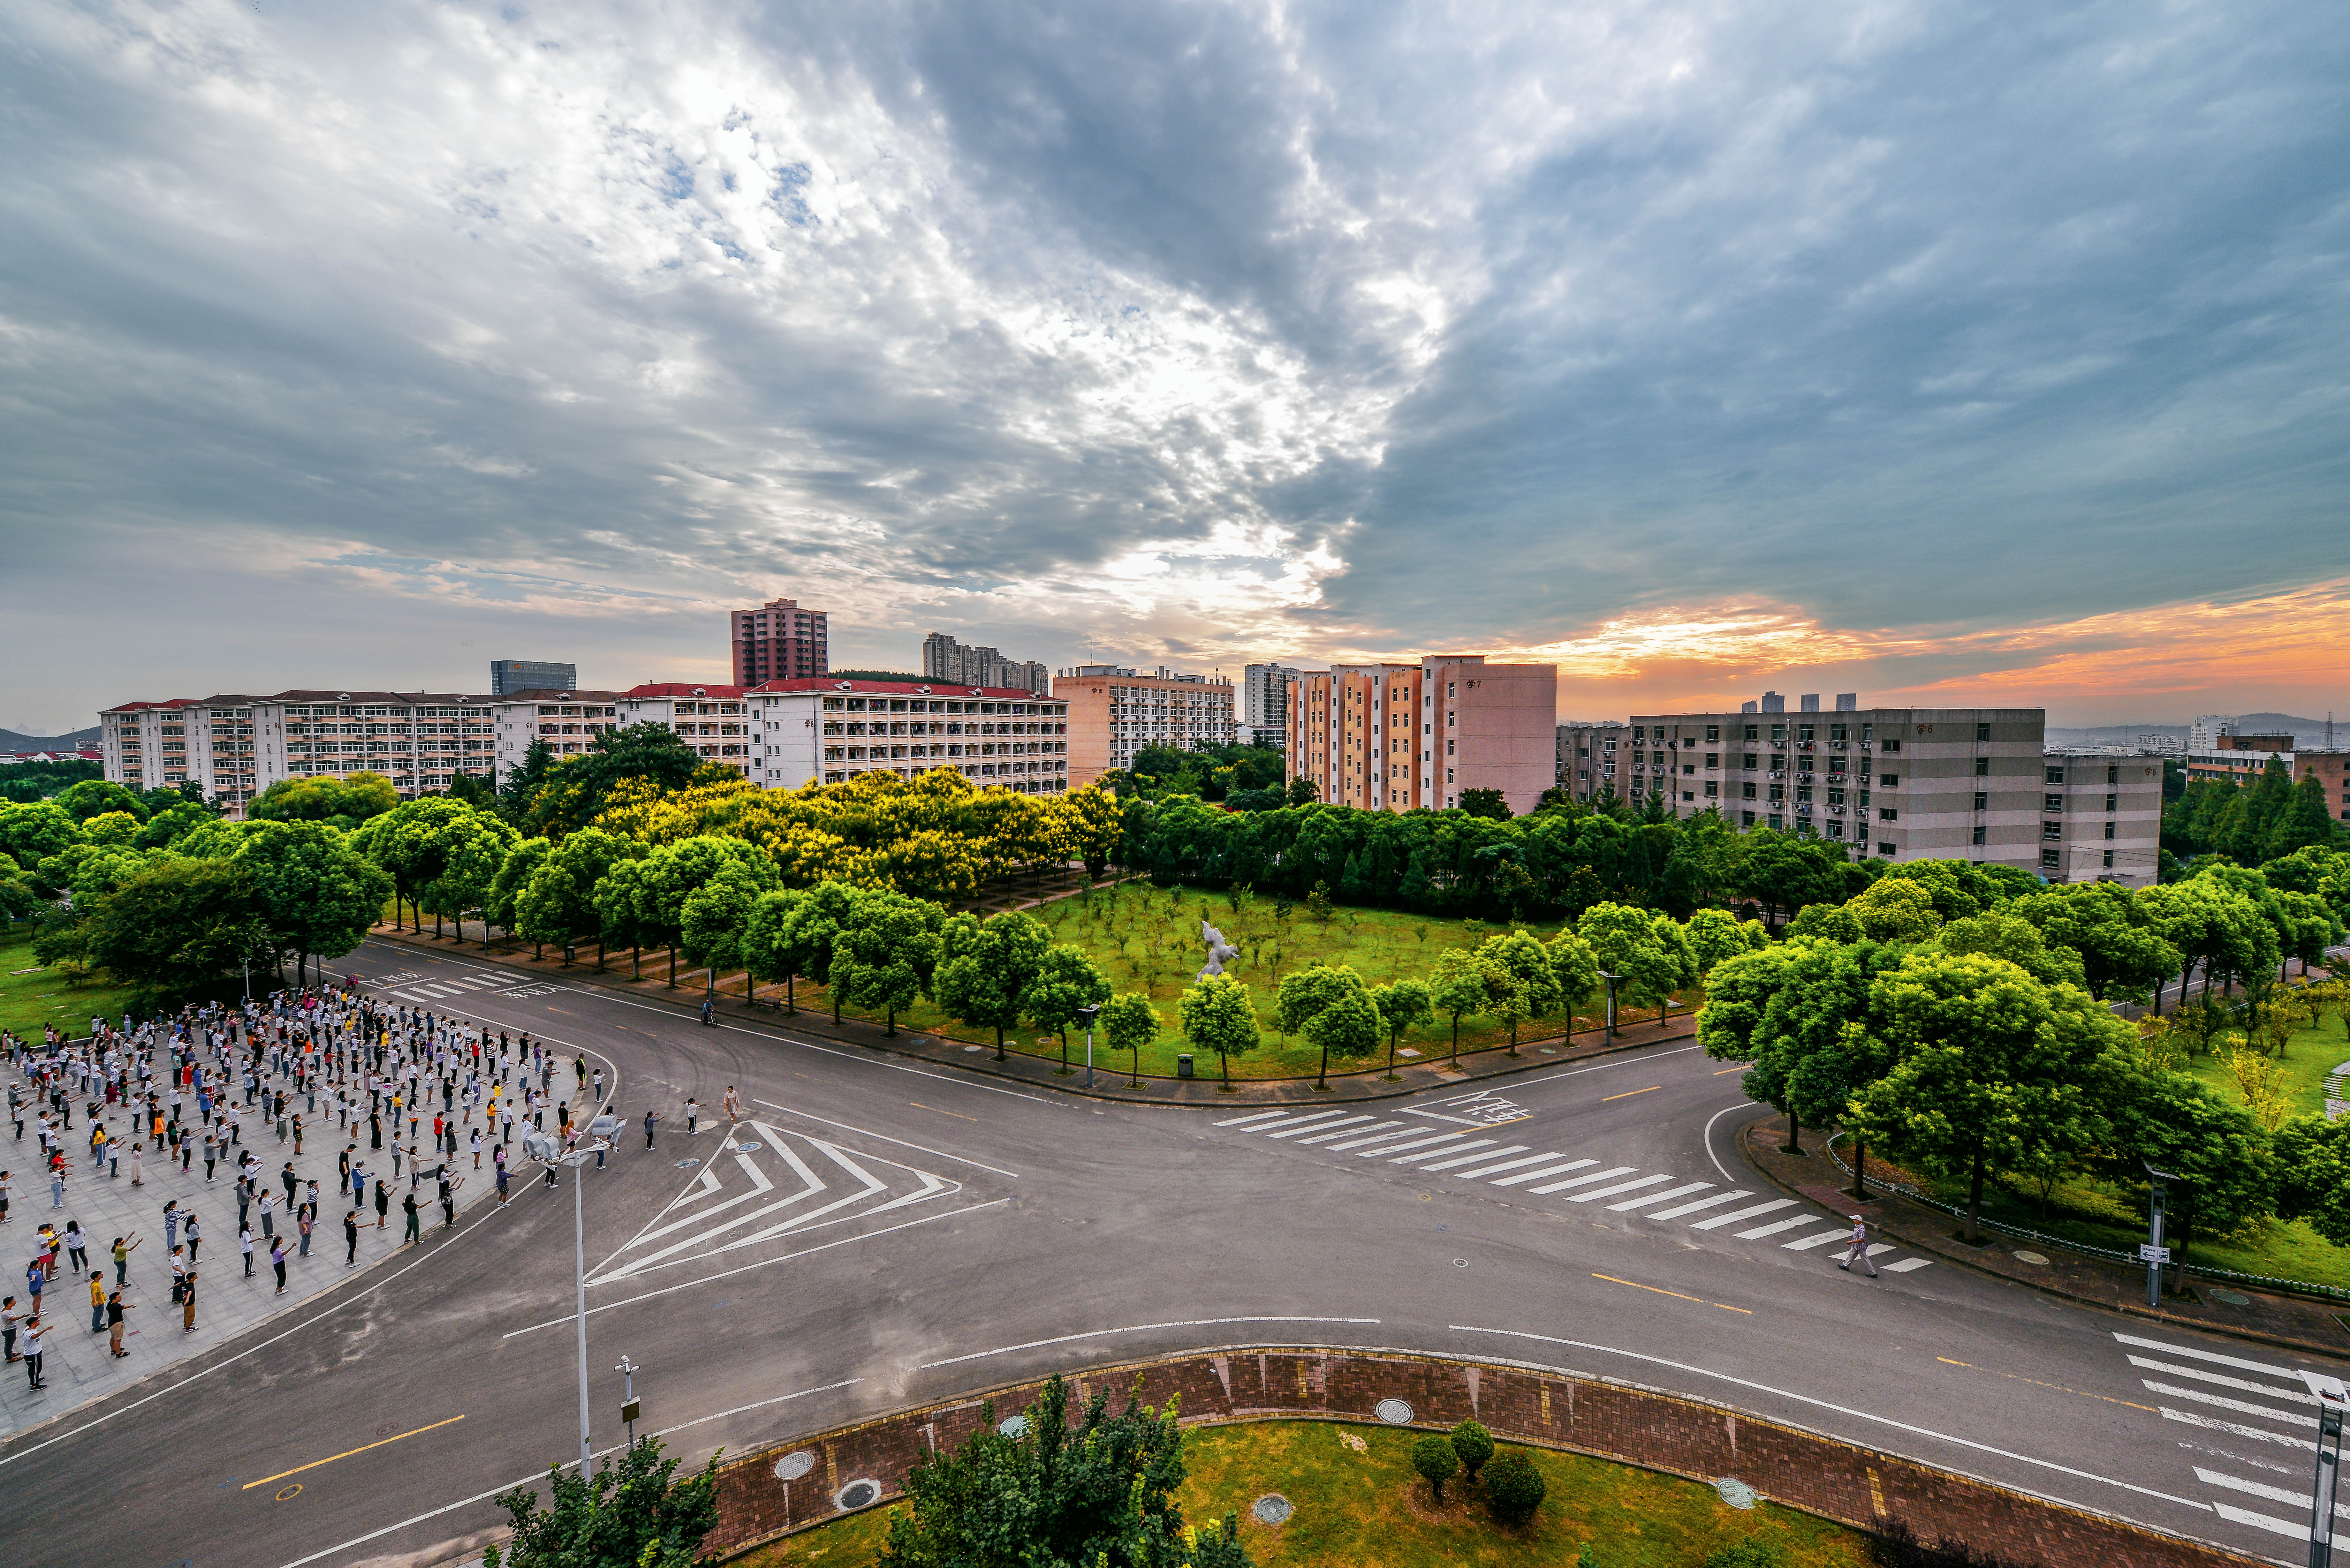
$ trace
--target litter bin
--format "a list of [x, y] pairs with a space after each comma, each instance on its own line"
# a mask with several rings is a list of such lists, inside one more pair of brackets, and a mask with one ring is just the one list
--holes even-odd
[[1194, 1077], [1193, 1055], [1190, 1054], [1179, 1054], [1177, 1061], [1178, 1071], [1177, 1075], [1180, 1079], [1189, 1079]]

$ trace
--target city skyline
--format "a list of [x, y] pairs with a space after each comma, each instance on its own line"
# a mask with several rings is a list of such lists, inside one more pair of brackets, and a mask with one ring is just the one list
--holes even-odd
[[327, 682], [399, 664], [412, 686], [465, 690], [486, 658], [554, 648], [596, 683], [723, 680], [725, 609], [785, 595], [831, 611], [835, 665], [906, 668], [927, 625], [1060, 667], [1098, 657], [1194, 669], [1393, 661], [1459, 650], [1560, 665], [1563, 715], [1706, 707], [1767, 687], [1861, 691], [1882, 703], [2044, 703], [2053, 723], [2154, 722], [2210, 711], [2350, 709], [2331, 637], [2350, 600], [2343, 428], [2342, 40], [2308, 7], [2047, 15], [1994, 30], [1959, 12], [1883, 18], [1856, 8], [1495, 15], [1436, 33], [1407, 13], [1128, 10], [1045, 30], [993, 13], [634, 11], [338, 14], [36, 5], [11, 13], [6, 379], [15, 441], [0, 478], [26, 688], [0, 722], [60, 732], [182, 669], [189, 689], [237, 690], [295, 666]]

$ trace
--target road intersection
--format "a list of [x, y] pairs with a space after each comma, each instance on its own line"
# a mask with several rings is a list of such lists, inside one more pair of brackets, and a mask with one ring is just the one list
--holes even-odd
[[[1038, 1092], [775, 1025], [703, 1025], [657, 1003], [504, 970], [493, 960], [373, 942], [341, 965], [382, 993], [540, 1038], [606, 1065], [628, 1134], [604, 1170], [584, 1172], [597, 1448], [618, 1440], [616, 1360], [633, 1359], [647, 1424], [689, 1460], [1090, 1361], [1244, 1343], [1395, 1347], [1530, 1362], [1675, 1390], [2265, 1556], [2287, 1558], [2307, 1450], [2293, 1371], [2316, 1361], [2114, 1317], [1897, 1248], [1878, 1251], [1874, 1281], [1833, 1267], [1848, 1219], [1787, 1197], [1742, 1165], [1730, 1135], [1752, 1114], [1731, 1069], [1686, 1046], [1645, 1050], [1488, 1084], [1332, 1109], [1159, 1108]], [[380, 1285], [370, 1278], [0, 1447], [12, 1563], [256, 1565], [433, 1560], [497, 1523], [487, 1494], [577, 1450], [570, 1195], [533, 1181], [433, 1241], [419, 1265]], [[743, 1110], [684, 1132], [683, 1100], [716, 1107], [733, 1087]], [[645, 1148], [645, 1110], [669, 1117]]]

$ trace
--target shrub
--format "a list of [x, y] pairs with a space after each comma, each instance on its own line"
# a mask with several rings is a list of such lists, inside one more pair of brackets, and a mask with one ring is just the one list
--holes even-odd
[[1546, 1484], [1529, 1457], [1522, 1450], [1508, 1450], [1491, 1459], [1483, 1480], [1487, 1500], [1496, 1519], [1506, 1524], [1520, 1525], [1531, 1520], [1546, 1493]]
[[1783, 1561], [1782, 1553], [1776, 1546], [1752, 1541], [1745, 1541], [1720, 1549], [1708, 1555], [1703, 1568], [1779, 1568]]
[[1450, 1435], [1451, 1444], [1471, 1480], [1476, 1480], [1480, 1470], [1493, 1456], [1495, 1446], [1489, 1431], [1473, 1418], [1456, 1424]]
[[1459, 1461], [1451, 1443], [1443, 1437], [1430, 1435], [1418, 1439], [1410, 1452], [1413, 1468], [1430, 1482], [1438, 1501], [1441, 1501], [1442, 1483], [1453, 1475], [1459, 1467]]

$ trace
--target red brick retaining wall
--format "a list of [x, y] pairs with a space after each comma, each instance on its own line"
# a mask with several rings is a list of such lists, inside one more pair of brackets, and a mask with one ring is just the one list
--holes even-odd
[[[1178, 1395], [1185, 1425], [1280, 1417], [1374, 1421], [1373, 1407], [1389, 1397], [1410, 1404], [1414, 1425], [1437, 1429], [1474, 1416], [1503, 1440], [1591, 1454], [1702, 1480], [1735, 1476], [1774, 1501], [1858, 1527], [1898, 1517], [1927, 1539], [1948, 1535], [2047, 1568], [2212, 1568], [2252, 1559], [1692, 1399], [1521, 1366], [1417, 1355], [1253, 1346], [1090, 1367], [1071, 1376], [1073, 1414], [1098, 1388], [1108, 1387], [1116, 1408], [1139, 1377], [1144, 1403], [1158, 1405]], [[1026, 1408], [1042, 1384], [1033, 1380], [773, 1446], [729, 1462], [720, 1471], [720, 1523], [704, 1545], [728, 1554], [840, 1516], [833, 1497], [854, 1480], [878, 1480], [887, 1497], [899, 1495], [906, 1473], [932, 1449], [958, 1446], [978, 1427], [983, 1399], [993, 1397], [998, 1419]], [[803, 1450], [813, 1458], [807, 1475], [786, 1485], [776, 1478], [777, 1461]]]

